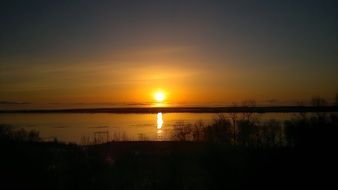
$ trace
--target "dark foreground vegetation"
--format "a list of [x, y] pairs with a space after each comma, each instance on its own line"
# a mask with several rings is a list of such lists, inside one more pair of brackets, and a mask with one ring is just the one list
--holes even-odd
[[37, 131], [31, 131], [17, 130], [5, 125], [0, 127], [0, 172], [1, 186], [10, 189], [234, 189], [255, 188], [266, 189], [299, 188], [303, 189], [310, 187], [324, 189], [336, 187], [337, 158], [336, 153], [338, 118], [336, 113], [317, 112], [308, 114], [304, 113], [295, 114], [294, 118], [283, 123], [273, 120], [259, 123], [254, 113], [229, 114], [229, 118], [219, 114], [213, 123], [207, 124], [200, 122], [193, 124], [178, 123], [172, 137], [177, 141], [167, 142], [112, 142], [96, 145], [85, 145], [67, 144], [56, 142], [42, 142]]

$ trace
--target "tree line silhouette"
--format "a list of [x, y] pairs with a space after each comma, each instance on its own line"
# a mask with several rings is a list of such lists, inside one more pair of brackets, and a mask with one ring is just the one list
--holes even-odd
[[[304, 112], [294, 113], [290, 119], [283, 121], [272, 119], [265, 121], [260, 120], [257, 113], [251, 112], [238, 113], [236, 112], [224, 114], [222, 113], [216, 115], [212, 122], [208, 124], [202, 121], [198, 121], [193, 124], [187, 123], [180, 121], [175, 124], [172, 133], [172, 139], [179, 141], [194, 141], [217, 142], [233, 145], [250, 146], [267, 146], [271, 147], [282, 146], [292, 146], [317, 145], [324, 144], [328, 145], [335, 139], [334, 135], [336, 134], [338, 126], [338, 116], [336, 112], [330, 113], [317, 111], [309, 113]], [[320, 108], [327, 105], [327, 102], [323, 99], [319, 97], [313, 97], [310, 102], [312, 106]], [[255, 101], [250, 100], [243, 102], [242, 106], [254, 107], [256, 106]]]

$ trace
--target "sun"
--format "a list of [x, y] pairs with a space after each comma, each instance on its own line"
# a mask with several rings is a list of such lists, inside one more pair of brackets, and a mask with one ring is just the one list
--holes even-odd
[[154, 97], [157, 103], [158, 102], [163, 102], [165, 100], [165, 96], [164, 92], [160, 91], [156, 92], [155, 91]]

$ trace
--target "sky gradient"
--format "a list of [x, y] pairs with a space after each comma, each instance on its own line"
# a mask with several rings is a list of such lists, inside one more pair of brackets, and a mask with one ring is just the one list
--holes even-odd
[[51, 107], [60, 107], [118, 105], [145, 105], [154, 101], [152, 95], [156, 90], [161, 89], [167, 93], [167, 103], [178, 105], [227, 105], [247, 99], [254, 99], [260, 104], [291, 104], [301, 100], [307, 100], [313, 96], [321, 96], [331, 101], [338, 91], [338, 1], [287, 0], [279, 1], [213, 1], [188, 0], [184, 1], [127, 0], [115, 1], [17, 1], [1, 1], [0, 16], [1, 21], [0, 40], [0, 107], [9, 107], [13, 106], [38, 107], [43, 105]]

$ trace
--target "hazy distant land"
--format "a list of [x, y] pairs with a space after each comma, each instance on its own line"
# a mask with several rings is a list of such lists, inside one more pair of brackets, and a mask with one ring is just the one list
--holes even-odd
[[256, 107], [129, 107], [107, 108], [85, 108], [63, 109], [31, 109], [9, 110], [0, 110], [0, 113], [156, 113], [160, 112], [167, 113], [236, 113], [234, 112], [242, 113], [247, 112], [266, 113], [270, 112], [279, 113], [306, 112], [338, 112], [338, 106], [276, 106], [258, 106]]

